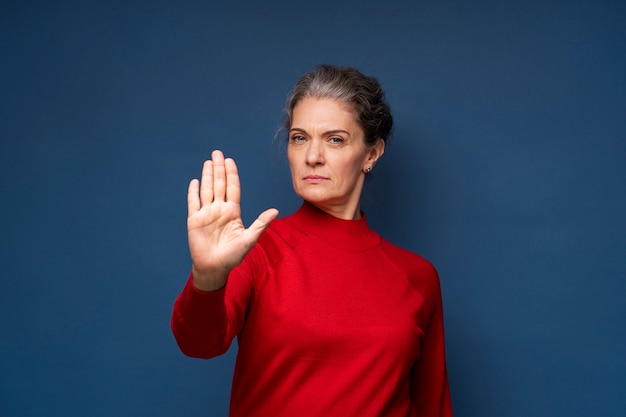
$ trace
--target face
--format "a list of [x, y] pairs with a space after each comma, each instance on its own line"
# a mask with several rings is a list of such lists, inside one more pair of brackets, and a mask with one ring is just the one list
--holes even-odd
[[377, 145], [373, 147], [366, 146], [363, 132], [356, 120], [355, 114], [344, 104], [336, 100], [324, 98], [320, 99], [310, 97], [300, 100], [293, 110], [291, 127], [289, 132], [288, 157], [294, 189], [297, 195], [327, 212], [341, 218], [350, 219], [360, 217], [359, 201], [365, 175], [366, 168], [371, 168], [384, 151], [384, 141], [379, 140]]

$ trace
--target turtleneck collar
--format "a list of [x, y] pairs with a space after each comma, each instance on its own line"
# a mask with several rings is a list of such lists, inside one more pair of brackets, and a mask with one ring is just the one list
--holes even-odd
[[381, 239], [379, 235], [372, 231], [367, 224], [366, 217], [364, 212], [360, 219], [354, 220], [347, 220], [335, 217], [318, 208], [312, 204], [305, 201], [297, 212], [285, 219], [289, 224], [307, 234], [316, 236], [326, 242], [338, 248], [353, 251], [360, 251], [373, 248], [379, 244]]

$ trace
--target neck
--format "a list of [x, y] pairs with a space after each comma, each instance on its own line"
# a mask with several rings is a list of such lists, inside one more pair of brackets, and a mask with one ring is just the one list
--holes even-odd
[[370, 249], [378, 245], [381, 240], [380, 236], [371, 230], [367, 224], [366, 215], [361, 215], [361, 218], [357, 220], [339, 218], [323, 210], [317, 206], [305, 201], [301, 207], [292, 215], [284, 218], [286, 222], [291, 224], [297, 229], [308, 235], [316, 236], [336, 247], [352, 251], [357, 251]]
[[355, 208], [350, 207], [346, 207], [345, 205], [336, 206], [330, 205], [323, 205], [310, 202], [309, 203], [321, 210], [332, 216], [345, 220], [357, 220], [361, 218], [362, 214], [358, 203]]

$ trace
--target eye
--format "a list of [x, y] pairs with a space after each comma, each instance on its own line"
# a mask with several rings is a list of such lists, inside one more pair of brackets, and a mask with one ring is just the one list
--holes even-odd
[[300, 135], [294, 135], [290, 137], [289, 140], [292, 143], [301, 143], [306, 141], [306, 139], [304, 136]]
[[334, 136], [329, 138], [329, 142], [333, 144], [342, 144], [344, 141], [344, 139], [340, 137], [336, 137]]

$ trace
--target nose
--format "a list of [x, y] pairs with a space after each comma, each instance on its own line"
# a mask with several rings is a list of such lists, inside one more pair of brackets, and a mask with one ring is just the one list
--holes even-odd
[[323, 143], [318, 140], [310, 140], [307, 147], [305, 156], [307, 164], [313, 166], [320, 165], [324, 164], [324, 152]]

